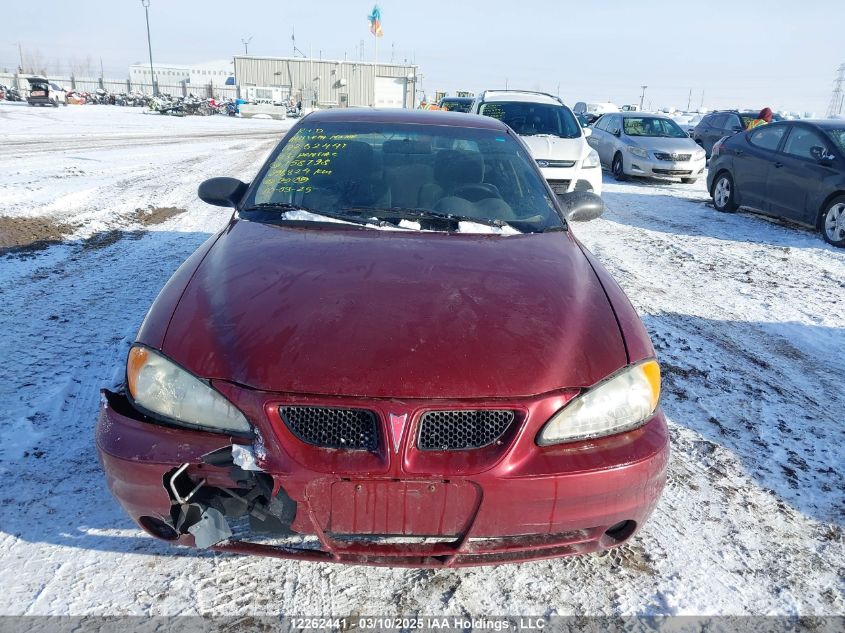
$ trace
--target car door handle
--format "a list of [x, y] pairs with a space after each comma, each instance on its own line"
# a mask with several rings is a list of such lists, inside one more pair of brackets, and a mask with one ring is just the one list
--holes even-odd
[[775, 168], [779, 168], [783, 167], [783, 163], [779, 162], [775, 162], [774, 165]]

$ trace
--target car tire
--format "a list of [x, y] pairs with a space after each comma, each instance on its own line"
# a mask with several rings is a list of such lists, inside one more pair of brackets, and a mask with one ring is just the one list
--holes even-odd
[[51, 102], [51, 105], [56, 108], [58, 108], [59, 104], [57, 99], [53, 99]]
[[611, 164], [611, 171], [616, 181], [623, 181], [627, 180], [627, 176], [624, 172], [624, 162], [621, 153], [617, 153], [614, 157]]
[[721, 212], [734, 212], [738, 207], [735, 200], [735, 193], [734, 184], [729, 172], [725, 171], [718, 174], [713, 182], [712, 197], [715, 208]]
[[697, 178], [681, 178], [681, 182], [684, 184], [694, 184], [697, 180]]
[[822, 212], [820, 219], [820, 228], [822, 236], [826, 241], [834, 246], [841, 248], [845, 248], [845, 196], [838, 196], [827, 203]]

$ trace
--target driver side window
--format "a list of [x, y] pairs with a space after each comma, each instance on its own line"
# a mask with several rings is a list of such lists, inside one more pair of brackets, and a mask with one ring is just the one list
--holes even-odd
[[783, 148], [784, 153], [804, 159], [815, 160], [819, 160], [824, 153], [827, 152], [827, 145], [821, 137], [813, 131], [808, 128], [801, 126], [796, 126], [792, 128]]

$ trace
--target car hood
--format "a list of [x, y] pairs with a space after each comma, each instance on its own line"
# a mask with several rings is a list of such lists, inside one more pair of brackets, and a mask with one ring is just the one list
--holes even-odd
[[395, 398], [463, 398], [525, 396], [567, 387], [590, 386], [627, 363], [625, 346], [611, 306], [589, 262], [568, 232], [518, 235], [511, 237], [329, 228], [298, 228], [235, 220], [212, 247], [187, 286], [173, 314], [161, 350], [197, 376], [227, 380], [266, 391]]
[[626, 136], [629, 144], [649, 150], [655, 150], [660, 152], [677, 153], [694, 153], [702, 148], [689, 137], [681, 138], [641, 137], [636, 137]]
[[534, 159], [537, 160], [545, 159], [558, 160], [580, 160], [584, 151], [584, 138], [582, 137], [571, 139], [552, 136], [520, 136], [529, 148]]

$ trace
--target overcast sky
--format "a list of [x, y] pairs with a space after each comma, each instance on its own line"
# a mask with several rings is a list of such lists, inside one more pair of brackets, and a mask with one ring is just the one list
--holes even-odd
[[[825, 114], [838, 65], [845, 62], [841, 41], [845, 15], [845, 0], [743, 2], [716, 0], [701, 2], [651, 0], [595, 1], [537, 0], [381, 0], [384, 37], [379, 40], [379, 60], [415, 61], [423, 75], [422, 86], [431, 95], [436, 90], [478, 90], [505, 86], [557, 92], [571, 105], [578, 101], [610, 100], [619, 104], [639, 102], [641, 85], [646, 84], [645, 106], [686, 108], [691, 90], [693, 109], [703, 101], [706, 107], [769, 107]], [[329, 59], [357, 58], [361, 39], [367, 60], [373, 60], [373, 41], [365, 21], [373, 2], [352, 0], [150, 0], [153, 61], [189, 64], [231, 57], [243, 52], [242, 38], [250, 37], [249, 54], [284, 57], [292, 53], [291, 32], [295, 27], [297, 48]], [[17, 67], [19, 41], [25, 55], [37, 52], [47, 62], [65, 69], [90, 57], [97, 70], [101, 56], [106, 76], [125, 77], [128, 64], [148, 59], [142, 0], [4, 0], [0, 9], [0, 69]]]

